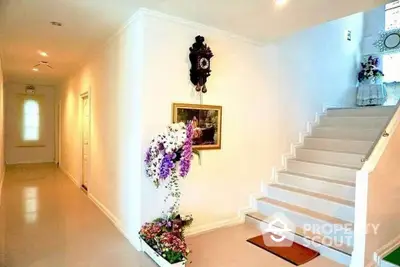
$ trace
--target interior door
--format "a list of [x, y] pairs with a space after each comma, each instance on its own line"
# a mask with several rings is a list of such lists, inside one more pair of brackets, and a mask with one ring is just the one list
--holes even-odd
[[61, 135], [62, 131], [61, 124], [62, 120], [61, 101], [58, 104], [57, 112], [58, 111], [57, 117], [58, 115], [57, 125], [58, 129], [57, 130], [57, 137], [56, 154], [57, 159], [56, 157], [57, 166], [59, 166], [61, 161]]
[[82, 185], [83, 189], [88, 190], [88, 185], [89, 155], [89, 140], [90, 134], [89, 136], [90, 130], [90, 110], [89, 99], [87, 95], [83, 97], [82, 98], [82, 132]]

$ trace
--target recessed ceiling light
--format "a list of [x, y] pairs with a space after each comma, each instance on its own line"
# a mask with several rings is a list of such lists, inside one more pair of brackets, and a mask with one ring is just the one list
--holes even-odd
[[38, 52], [41, 56], [46, 57], [48, 57], [48, 54], [46, 52], [42, 51], [39, 50]]
[[275, 0], [276, 4], [280, 6], [281, 6], [287, 3], [287, 0]]
[[38, 72], [39, 70], [39, 69], [35, 67], [35, 68], [32, 69], [33, 71]]
[[53, 22], [49, 22], [54, 26], [56, 26], [61, 27], [62, 25], [62, 23], [54, 21], [51, 21]]

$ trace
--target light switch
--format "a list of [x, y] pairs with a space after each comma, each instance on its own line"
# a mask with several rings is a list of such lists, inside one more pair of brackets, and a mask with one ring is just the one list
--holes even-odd
[[352, 39], [352, 34], [351, 30], [346, 30], [345, 33], [345, 37], [347, 41], [351, 41]]

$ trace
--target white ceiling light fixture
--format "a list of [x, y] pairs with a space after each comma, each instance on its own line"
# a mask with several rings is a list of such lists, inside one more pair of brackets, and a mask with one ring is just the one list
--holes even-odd
[[35, 87], [32, 85], [27, 85], [25, 88], [25, 90], [26, 94], [30, 95], [34, 95], [35, 93]]
[[31, 69], [33, 70], [32, 71], [38, 72], [39, 70], [39, 69], [35, 67]]
[[40, 55], [44, 57], [48, 57], [48, 54], [45, 52], [40, 50], [38, 51], [39, 55]]
[[50, 63], [46, 61], [38, 61], [40, 62], [32, 67], [35, 68], [36, 68], [42, 65], [46, 66], [52, 69], [54, 68], [50, 65]]
[[282, 6], [286, 4], [288, 0], [275, 0], [276, 5], [281, 6]]

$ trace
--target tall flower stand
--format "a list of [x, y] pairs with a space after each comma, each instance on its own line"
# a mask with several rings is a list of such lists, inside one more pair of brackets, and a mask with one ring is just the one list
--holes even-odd
[[179, 208], [181, 193], [179, 186], [179, 181], [187, 176], [189, 172], [193, 153], [192, 145], [193, 131], [193, 126], [192, 122], [185, 123], [181, 122], [168, 125], [164, 131], [153, 138], [146, 152], [145, 160], [146, 174], [158, 189], [161, 185], [169, 190], [168, 194], [164, 200], [167, 204], [169, 199], [173, 200], [173, 205], [169, 208], [168, 212], [150, 222], [144, 223], [139, 231], [139, 235], [141, 240], [142, 250], [148, 255], [161, 267], [184, 267], [187, 261], [190, 251], [185, 241], [184, 230], [192, 223], [193, 219], [191, 215], [182, 216], [179, 212]]
[[383, 84], [375, 84], [361, 83], [358, 87], [356, 102], [357, 106], [378, 106], [382, 105], [386, 102], [387, 98], [387, 93], [386, 86]]

